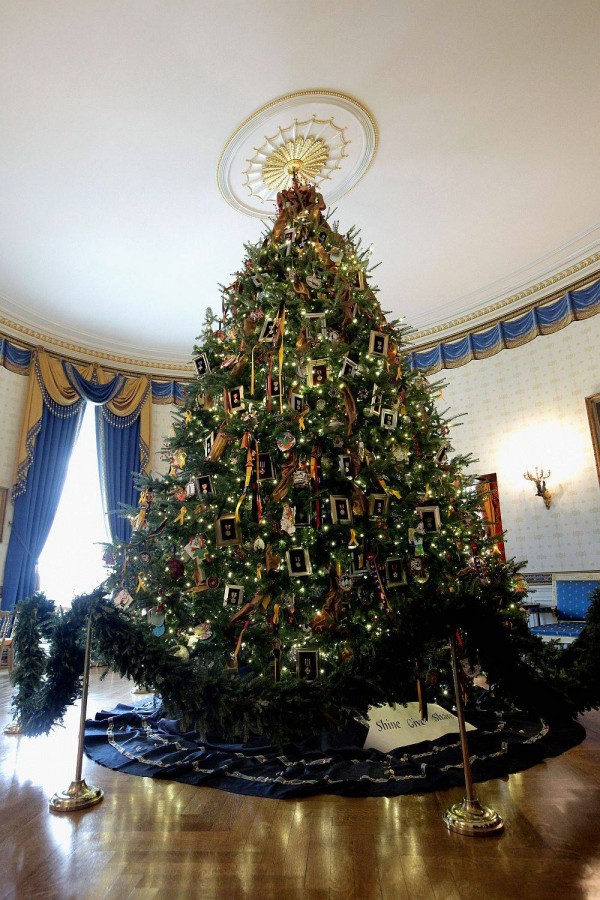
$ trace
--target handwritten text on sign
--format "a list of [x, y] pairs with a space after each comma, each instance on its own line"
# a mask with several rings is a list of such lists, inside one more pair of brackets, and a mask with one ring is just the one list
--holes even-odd
[[[412, 702], [402, 706], [394, 706], [386, 705], [369, 708], [368, 717], [369, 730], [363, 749], [376, 749], [383, 752], [389, 752], [396, 748], [412, 745], [424, 741], [434, 740], [448, 733], [458, 734], [458, 718], [437, 704], [428, 704], [428, 720], [426, 721], [420, 717], [418, 702]], [[466, 723], [467, 730], [476, 730], [474, 726]]]

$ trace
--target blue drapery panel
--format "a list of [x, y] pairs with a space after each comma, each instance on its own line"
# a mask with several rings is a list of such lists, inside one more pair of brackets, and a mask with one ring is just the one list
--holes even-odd
[[[135, 486], [133, 473], [138, 473], [140, 469], [140, 419], [139, 415], [130, 423], [125, 419], [121, 420], [111, 415], [105, 407], [97, 407], [95, 411], [96, 417], [96, 439], [99, 469], [102, 474], [103, 500], [112, 539], [128, 543], [131, 533], [131, 523], [120, 514], [124, 506], [137, 506], [139, 492]], [[126, 425], [120, 425], [122, 420]]]
[[175, 381], [152, 381], [152, 402], [158, 404], [170, 404], [183, 405], [185, 402], [187, 384]]
[[108, 402], [114, 398], [121, 390], [125, 381], [124, 376], [120, 375], [116, 375], [112, 380], [105, 384], [99, 384], [96, 377], [89, 381], [76, 369], [72, 363], [63, 360], [62, 364], [66, 377], [71, 385], [81, 397], [95, 404], [103, 404]]
[[28, 374], [32, 356], [32, 351], [18, 346], [12, 343], [6, 338], [0, 338], [0, 364], [10, 370], [19, 374]]
[[484, 359], [503, 350], [521, 346], [539, 336], [553, 333], [565, 327], [574, 321], [587, 318], [600, 312], [600, 280], [577, 291], [571, 291], [547, 304], [534, 306], [525, 313], [510, 319], [498, 321], [480, 331], [472, 331], [456, 340], [440, 343], [426, 349], [414, 351], [408, 357], [411, 366], [430, 374], [463, 365], [474, 359]]
[[[27, 375], [29, 372], [33, 353], [32, 349], [26, 349], [11, 342], [9, 338], [0, 336], [0, 365], [18, 374]], [[159, 405], [168, 404], [184, 405], [188, 381], [165, 380], [152, 380], [152, 402]], [[65, 362], [65, 366], [69, 366], [74, 373], [72, 384], [76, 385], [79, 374], [72, 364]], [[89, 397], [92, 402], [108, 402], [100, 400], [93, 400]], [[124, 376], [115, 376], [121, 378]], [[104, 388], [107, 386], [98, 386]]]
[[16, 497], [14, 504], [12, 527], [5, 567], [2, 601], [2, 609], [12, 609], [17, 601], [32, 594], [35, 589], [36, 565], [51, 528], [63, 488], [71, 452], [81, 424], [85, 402], [81, 399], [58, 417], [44, 404], [40, 428], [37, 435], [35, 455], [28, 473], [25, 492]]

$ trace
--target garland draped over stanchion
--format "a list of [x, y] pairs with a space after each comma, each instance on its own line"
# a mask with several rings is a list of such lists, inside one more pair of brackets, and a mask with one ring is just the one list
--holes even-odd
[[[48, 732], [80, 694], [86, 624], [91, 610], [94, 637], [93, 657], [138, 684], [152, 686], [161, 697], [167, 715], [181, 719], [184, 727], [195, 727], [201, 734], [246, 740], [250, 734], [266, 734], [275, 742], [295, 731], [304, 735], [340, 729], [372, 704], [400, 702], [414, 684], [414, 673], [410, 658], [411, 632], [390, 634], [388, 652], [372, 659], [387, 659], [389, 691], [374, 687], [363, 664], [360, 674], [352, 662], [334, 674], [312, 683], [292, 678], [278, 684], [266, 677], [207, 668], [200, 658], [181, 660], [165, 642], [113, 605], [101, 589], [75, 599], [70, 610], [60, 612], [40, 593], [20, 603], [15, 636], [16, 666], [12, 676], [16, 689], [12, 704], [25, 734], [32, 736]], [[451, 611], [452, 620], [460, 628], [462, 620], [470, 621], [464, 651], [471, 656], [476, 650], [496, 694], [552, 722], [563, 721], [600, 704], [600, 588], [594, 592], [586, 627], [578, 640], [563, 652], [524, 632], [516, 643], [489, 608], [483, 609], [474, 622], [473, 611], [455, 604]], [[435, 629], [434, 640], [447, 631], [449, 618]], [[42, 650], [42, 641], [48, 641], [48, 651]]]

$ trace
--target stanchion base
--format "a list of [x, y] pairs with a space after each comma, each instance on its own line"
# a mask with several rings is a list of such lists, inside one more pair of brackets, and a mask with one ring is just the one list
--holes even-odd
[[492, 809], [481, 805], [478, 800], [469, 801], [465, 798], [462, 803], [453, 804], [445, 812], [443, 818], [444, 823], [448, 829], [457, 833], [474, 836], [496, 834], [502, 831], [504, 827], [504, 823], [501, 817]]
[[22, 734], [23, 732], [21, 725], [16, 720], [7, 724], [3, 730], [4, 735], [12, 735], [17, 736]]
[[104, 793], [100, 788], [87, 784], [84, 778], [78, 781], [72, 781], [69, 787], [66, 791], [61, 791], [54, 794], [49, 802], [49, 810], [56, 812], [69, 812], [86, 808], [96, 804], [103, 799]]
[[154, 689], [148, 689], [144, 687], [138, 687], [133, 688], [130, 692], [132, 696], [150, 696], [154, 694]]

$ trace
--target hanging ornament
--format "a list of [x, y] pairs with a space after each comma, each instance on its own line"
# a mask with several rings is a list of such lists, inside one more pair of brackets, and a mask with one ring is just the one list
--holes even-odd
[[132, 604], [134, 599], [128, 591], [124, 588], [117, 593], [113, 599], [114, 605], [123, 609], [126, 609]]
[[296, 439], [291, 432], [287, 431], [281, 433], [277, 435], [276, 439], [276, 443], [279, 450], [283, 452], [287, 452], [293, 448], [296, 443]]
[[102, 560], [104, 565], [108, 567], [114, 566], [116, 561], [114, 553], [112, 548], [106, 548], [102, 555]]
[[262, 552], [265, 548], [265, 544], [264, 540], [260, 537], [257, 537], [253, 543], [253, 547], [254, 551], [258, 552]]
[[266, 548], [266, 569], [267, 573], [271, 572], [275, 572], [279, 570], [281, 561], [281, 557], [270, 543]]
[[168, 573], [172, 580], [177, 580], [183, 576], [184, 572], [184, 564], [178, 557], [172, 557], [166, 561], [166, 568]]
[[368, 551], [366, 555], [369, 571], [375, 586], [376, 594], [385, 611], [391, 615], [392, 609], [387, 596], [376, 561], [376, 555], [375, 551]]
[[422, 557], [409, 558], [409, 572], [412, 579], [419, 584], [423, 584], [427, 582], [429, 578], [429, 575], [425, 567], [425, 563]]
[[282, 518], [280, 524], [281, 530], [292, 536], [296, 530], [295, 523], [295, 509], [286, 503], [283, 506]]
[[205, 644], [211, 640], [212, 640], [214, 634], [210, 623], [203, 623], [196, 626], [192, 629], [192, 633], [188, 639], [188, 648], [193, 649], [198, 643]]
[[172, 652], [175, 657], [184, 661], [188, 660], [190, 655], [188, 650], [185, 646], [181, 645], [177, 645]]
[[165, 615], [157, 608], [153, 608], [148, 611], [147, 616], [149, 624], [156, 626], [163, 626], [165, 619]]

